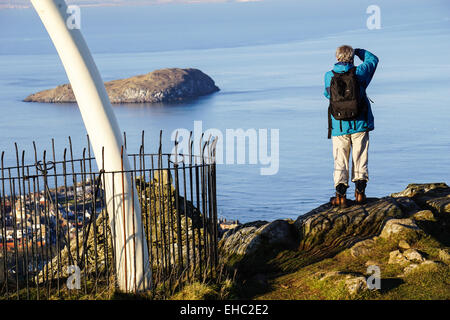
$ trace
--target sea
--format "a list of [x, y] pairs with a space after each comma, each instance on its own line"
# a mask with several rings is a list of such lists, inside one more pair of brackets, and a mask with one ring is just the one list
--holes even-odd
[[[157, 151], [159, 132], [163, 129], [163, 150], [172, 151], [176, 130], [192, 130], [199, 124], [204, 131], [211, 129], [223, 133], [225, 146], [226, 130], [240, 130], [257, 134], [259, 151], [266, 137], [271, 165], [260, 156], [250, 161], [250, 143], [245, 147], [246, 161], [223, 161], [217, 165], [217, 195], [219, 216], [244, 222], [257, 220], [294, 219], [328, 201], [333, 194], [333, 163], [331, 141], [327, 139], [327, 100], [324, 96], [324, 74], [333, 67], [335, 49], [343, 43], [368, 50], [378, 56], [380, 63], [367, 93], [374, 102], [375, 130], [370, 133], [368, 196], [381, 197], [403, 190], [409, 183], [450, 182], [450, 2], [446, 0], [370, 1], [363, 0], [321, 1], [264, 0], [260, 1], [229, 1], [213, 3], [170, 3], [142, 6], [80, 7], [81, 29], [104, 81], [125, 78], [163, 68], [198, 68], [213, 78], [220, 91], [185, 103], [175, 104], [133, 104], [113, 105], [122, 132], [126, 132], [128, 153], [138, 152], [143, 130], [146, 138], [146, 151]], [[41, 154], [50, 151], [53, 138], [57, 157], [61, 158], [71, 136], [75, 154], [80, 156], [86, 144], [86, 133], [77, 104], [28, 103], [21, 101], [30, 94], [68, 82], [64, 69], [47, 33], [34, 9], [0, 9], [0, 148], [5, 166], [14, 166], [16, 162], [15, 144], [24, 151], [26, 163], [34, 163], [33, 141]], [[276, 169], [267, 174], [261, 172], [270, 165]]]

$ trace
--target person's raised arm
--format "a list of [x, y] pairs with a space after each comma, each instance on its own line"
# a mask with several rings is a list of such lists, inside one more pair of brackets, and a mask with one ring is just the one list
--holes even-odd
[[365, 82], [365, 86], [367, 87], [371, 80], [376, 70], [379, 60], [377, 56], [368, 51], [363, 49], [358, 48], [354, 50], [355, 55], [363, 61], [363, 63], [358, 66], [357, 69], [357, 74], [364, 78]]

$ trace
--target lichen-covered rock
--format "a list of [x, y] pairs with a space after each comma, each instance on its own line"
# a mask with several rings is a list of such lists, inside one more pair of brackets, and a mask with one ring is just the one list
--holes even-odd
[[221, 261], [229, 267], [238, 268], [241, 274], [252, 274], [255, 272], [266, 272], [267, 263], [280, 251], [294, 249], [298, 242], [296, 238], [295, 231], [291, 223], [286, 220], [276, 220], [272, 222], [258, 221], [241, 225], [234, 229], [228, 231], [224, 234], [219, 242], [219, 249]]
[[437, 189], [448, 188], [447, 184], [443, 183], [434, 183], [418, 184], [412, 183], [414, 184], [409, 184], [406, 188], [406, 189], [400, 192], [391, 194], [391, 196], [396, 198], [399, 197], [409, 197], [409, 198], [426, 193], [431, 190]]
[[299, 249], [306, 251], [314, 251], [319, 254], [329, 254], [349, 247], [359, 241], [370, 238], [380, 233], [385, 221], [390, 218], [401, 218], [404, 214], [396, 201], [392, 198], [386, 198], [378, 199], [369, 199], [367, 205], [354, 205], [344, 209], [334, 208], [329, 204], [323, 205], [308, 213], [299, 217], [294, 224], [300, 238], [300, 244]]
[[348, 278], [345, 282], [345, 286], [348, 291], [350, 295], [355, 295], [364, 291], [368, 289], [366, 279], [365, 277], [360, 276], [358, 277], [348, 277]]
[[405, 218], [407, 219], [389, 219], [386, 223], [381, 232], [380, 238], [386, 239], [405, 240], [418, 240], [420, 237], [425, 236], [425, 233], [419, 228], [415, 222], [411, 219]]
[[223, 236], [219, 244], [221, 250], [229, 255], [233, 254], [242, 256], [255, 254], [261, 249], [267, 250], [267, 249], [275, 247], [284, 247], [290, 248], [295, 240], [292, 226], [287, 220], [276, 220], [269, 223], [264, 221], [260, 221], [244, 224], [234, 229], [227, 231]]
[[431, 210], [420, 210], [413, 215], [412, 218], [417, 221], [429, 221], [436, 222], [436, 220]]
[[407, 266], [403, 269], [403, 275], [408, 275], [412, 273], [419, 266], [418, 264], [411, 264]]
[[445, 221], [449, 221], [450, 209], [450, 187], [442, 188], [436, 188], [422, 194], [416, 195], [413, 199], [422, 206], [430, 209], [436, 213], [438, 218], [442, 218]]
[[405, 250], [410, 249], [410, 245], [407, 241], [403, 240], [400, 240], [398, 244], [398, 246], [400, 249], [404, 249]]
[[324, 280], [330, 281], [337, 286], [339, 283], [343, 283], [345, 289], [351, 297], [362, 292], [368, 290], [367, 280], [361, 273], [353, 272], [331, 271], [326, 273], [320, 272], [315, 274], [314, 278], [320, 281], [326, 281]]
[[407, 217], [411, 216], [418, 212], [422, 210], [412, 198], [406, 197], [395, 197], [395, 201], [399, 206], [405, 215]]
[[422, 254], [418, 251], [414, 249], [409, 249], [405, 251], [404, 250], [403, 254], [409, 261], [418, 262], [423, 262], [426, 260]]
[[445, 245], [450, 245], [450, 187], [444, 183], [429, 183], [427, 184], [411, 184], [402, 192], [392, 194], [392, 196], [398, 200], [408, 197], [416, 203], [420, 210], [411, 213], [410, 215], [421, 229], [435, 238]]
[[408, 249], [402, 253], [400, 250], [391, 251], [389, 255], [389, 259], [388, 263], [391, 264], [397, 264], [404, 265], [414, 263], [421, 263], [425, 261], [426, 260], [423, 254], [422, 254], [418, 251], [414, 249]]
[[419, 227], [445, 245], [450, 245], [450, 187], [444, 183], [430, 183], [426, 184], [411, 184], [402, 192], [392, 194], [397, 200], [408, 197], [416, 203], [420, 210], [414, 212], [409, 216], [416, 222]]
[[411, 275], [409, 274], [415, 273], [419, 273], [425, 271], [438, 271], [440, 266], [440, 263], [435, 261], [430, 260], [426, 260], [421, 263], [415, 263], [411, 264], [404, 268], [403, 273], [404, 276]]
[[[105, 83], [105, 87], [111, 102], [112, 103], [166, 103], [179, 102], [220, 91], [212, 79], [201, 71], [197, 69], [188, 69], [173, 68], [157, 70], [147, 74], [124, 79], [110, 81]], [[29, 102], [66, 103], [75, 103], [76, 99], [73, 92], [70, 84], [64, 84], [52, 89], [47, 90], [32, 94], [23, 100]]]
[[373, 246], [375, 242], [373, 239], [366, 239], [368, 240], [361, 241], [357, 243], [353, 246], [350, 248], [350, 252], [353, 257], [356, 257], [368, 254]]
[[396, 250], [389, 253], [389, 258], [388, 263], [391, 264], [396, 264], [405, 265], [409, 263], [410, 261], [398, 250]]
[[438, 255], [439, 253], [439, 259], [445, 263], [448, 264], [450, 264], [450, 254], [449, 249], [440, 249]]
[[443, 183], [431, 183], [427, 184], [409, 184], [405, 190], [401, 192], [392, 194], [392, 197], [409, 197], [413, 199], [417, 204], [423, 208], [425, 207], [434, 211], [441, 216], [446, 215], [448, 220], [448, 213], [450, 213], [450, 188], [447, 184]]

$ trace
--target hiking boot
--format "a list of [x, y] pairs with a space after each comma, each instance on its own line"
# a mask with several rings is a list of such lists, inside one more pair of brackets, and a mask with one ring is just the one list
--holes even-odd
[[331, 198], [330, 201], [331, 205], [335, 207], [345, 208], [347, 207], [347, 203], [346, 194], [342, 195], [336, 192], [336, 196]]
[[367, 183], [367, 181], [365, 180], [357, 180], [355, 183], [355, 202], [358, 204], [362, 204], [366, 203], [367, 197], [366, 199], [365, 190]]
[[355, 192], [355, 200], [356, 204], [365, 204], [367, 199], [365, 193], [363, 192], [358, 192], [356, 189]]
[[331, 206], [338, 206], [342, 208], [347, 207], [346, 191], [348, 187], [344, 184], [340, 183], [342, 184], [337, 185], [336, 188], [336, 196], [331, 198], [329, 202], [333, 205]]

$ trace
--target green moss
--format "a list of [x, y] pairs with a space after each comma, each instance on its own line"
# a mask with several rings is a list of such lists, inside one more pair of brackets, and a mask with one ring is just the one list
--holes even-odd
[[182, 290], [171, 297], [171, 300], [208, 300], [217, 299], [218, 294], [212, 287], [207, 285], [203, 283], [195, 282], [183, 288]]
[[321, 296], [328, 300], [340, 300], [348, 298], [348, 293], [345, 287], [344, 281], [335, 282], [324, 280], [315, 280], [307, 277], [306, 282], [309, 286], [318, 290], [321, 292]]
[[[258, 299], [358, 299], [366, 300], [389, 299], [450, 299], [450, 267], [442, 263], [430, 266], [421, 266], [417, 272], [404, 277], [403, 272], [404, 267], [396, 264], [388, 264], [389, 252], [398, 249], [397, 243], [378, 237], [367, 254], [353, 257], [349, 249], [343, 251], [333, 257], [328, 258], [312, 263], [304, 252], [302, 261], [297, 261], [303, 256], [299, 253], [287, 253], [282, 254], [283, 264], [292, 270], [286, 274], [275, 276], [272, 280], [268, 290], [254, 297]], [[353, 273], [360, 274], [366, 277], [367, 261], [372, 261], [381, 268], [381, 290], [367, 290], [352, 296], [348, 292], [345, 287], [345, 273]], [[414, 243], [410, 244], [412, 248], [419, 250], [430, 260], [438, 260], [439, 250], [444, 246], [433, 237], [427, 236]], [[344, 274], [331, 275], [335, 270]], [[331, 276], [322, 279], [327, 272]]]
[[413, 272], [404, 278], [405, 283], [388, 292], [379, 298], [388, 299], [393, 299], [395, 300], [404, 299], [437, 300], [442, 299], [446, 300], [450, 299], [450, 270], [448, 266], [440, 265], [437, 269], [424, 267], [421, 267], [420, 273]]

